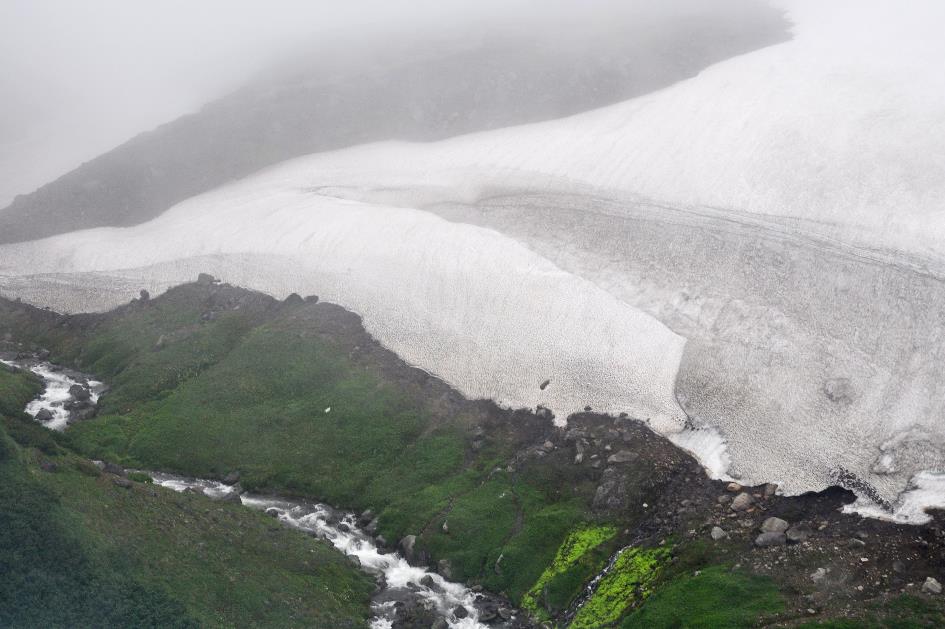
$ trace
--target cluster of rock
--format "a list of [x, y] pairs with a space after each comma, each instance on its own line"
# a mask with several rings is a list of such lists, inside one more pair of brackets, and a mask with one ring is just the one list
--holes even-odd
[[[530, 626], [522, 623], [524, 617], [507, 599], [487, 592], [479, 585], [474, 585], [469, 588], [475, 594], [475, 607], [481, 623], [505, 627]], [[372, 535], [379, 551], [391, 551], [396, 550], [412, 565], [427, 566], [434, 562], [427, 551], [417, 548], [417, 535], [410, 534], [401, 538], [394, 549], [382, 535], [377, 535], [378, 519], [373, 510], [369, 509], [358, 516], [357, 524], [365, 532]], [[395, 618], [392, 625], [393, 629], [406, 629], [414, 627], [447, 627], [448, 623], [444, 618], [437, 616], [430, 602], [422, 597], [411, 597], [394, 602]], [[453, 580], [453, 569], [448, 559], [440, 559], [436, 564], [436, 573], [448, 580]], [[415, 585], [435, 591], [439, 591], [439, 585], [431, 575], [427, 574]], [[470, 616], [470, 610], [459, 604], [449, 613], [458, 621]], [[449, 534], [449, 525], [445, 520], [440, 527], [444, 533]]]
[[[718, 514], [720, 522], [711, 528], [710, 537], [716, 541], [728, 538], [730, 533], [721, 526], [723, 520], [735, 521], [739, 527], [752, 526], [753, 519], [738, 519], [743, 516], [751, 517], [765, 509], [765, 503], [775, 496], [778, 488], [776, 484], [769, 483], [753, 491], [747, 490], [738, 483], [732, 482], [727, 487], [728, 494], [718, 496], [716, 511], [724, 512]], [[764, 519], [759, 527], [754, 542], [755, 546], [764, 548], [804, 542], [814, 533], [813, 528], [804, 523], [792, 524], [783, 518], [771, 516]]]

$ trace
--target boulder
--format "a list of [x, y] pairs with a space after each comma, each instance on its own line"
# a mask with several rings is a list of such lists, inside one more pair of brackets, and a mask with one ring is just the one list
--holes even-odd
[[54, 414], [48, 409], [44, 408], [39, 411], [35, 417], [36, 421], [45, 422], [50, 421], [54, 418]]
[[452, 574], [451, 563], [446, 559], [439, 559], [437, 566], [437, 571], [443, 578], [448, 580], [452, 580]]
[[209, 285], [213, 285], [219, 281], [211, 275], [207, 273], [199, 273], [198, 275], [197, 282], [198, 284], [206, 286]]
[[402, 553], [409, 563], [414, 559], [414, 555], [416, 540], [416, 535], [407, 535], [401, 539], [398, 545]]
[[86, 388], [78, 384], [74, 384], [69, 388], [68, 392], [71, 397], [78, 401], [87, 401], [91, 399], [91, 395], [90, 391]]
[[240, 473], [237, 471], [230, 471], [222, 480], [223, 483], [229, 485], [234, 485], [240, 481]]
[[377, 517], [375, 517], [364, 527], [364, 531], [370, 535], [374, 535], [377, 531], [379, 525], [379, 521]]
[[730, 482], [726, 487], [727, 491], [734, 493], [742, 492], [743, 487], [739, 483], [735, 482]]
[[431, 574], [426, 574], [421, 578], [419, 584], [431, 590], [438, 592], [442, 591], [442, 589]]
[[712, 540], [717, 541], [724, 539], [728, 537], [728, 533], [718, 526], [714, 526], [711, 530], [710, 535]]
[[925, 581], [922, 586], [922, 592], [929, 594], [937, 595], [942, 593], [942, 586], [939, 581], [932, 577], [927, 577]]
[[744, 511], [751, 507], [754, 501], [753, 497], [749, 493], [741, 492], [733, 500], [730, 507], [733, 511]]
[[788, 530], [789, 526], [788, 522], [780, 518], [774, 517], [770, 517], [765, 519], [760, 528], [761, 531], [766, 533], [769, 532], [783, 533]]
[[798, 543], [806, 541], [809, 538], [813, 531], [807, 525], [797, 525], [789, 528], [786, 532], [787, 540], [792, 543]]
[[139, 293], [139, 297], [141, 302], [149, 302], [150, 300], [150, 295], [149, 291], [145, 289], [141, 289]]
[[133, 483], [129, 479], [122, 477], [116, 477], [111, 480], [117, 486], [128, 489], [132, 487]]
[[782, 532], [766, 532], [759, 535], [755, 540], [755, 545], [759, 547], [765, 547], [780, 546], [786, 544], [786, 535]]
[[607, 462], [610, 464], [618, 464], [631, 462], [638, 458], [638, 455], [634, 452], [627, 450], [622, 450], [608, 457]]
[[280, 516], [280, 512], [278, 509], [270, 507], [265, 510], [265, 514], [273, 518], [277, 518]]
[[540, 385], [540, 390], [545, 390], [546, 388], [550, 383], [550, 379], [545, 379]]
[[233, 492], [228, 492], [216, 498], [217, 501], [221, 502], [237, 504], [242, 504], [242, 501], [238, 493], [239, 492], [231, 491]]
[[468, 617], [469, 613], [467, 609], [464, 606], [460, 605], [452, 610], [454, 617], [458, 619], [462, 619]]
[[815, 583], [820, 583], [825, 579], [827, 575], [827, 571], [822, 567], [816, 569], [810, 576], [812, 581]]
[[105, 462], [101, 470], [106, 473], [111, 474], [122, 477], [126, 477], [126, 472], [124, 468], [115, 464], [109, 462]]
[[449, 623], [445, 619], [441, 617], [436, 619], [431, 626], [431, 629], [449, 629]]
[[296, 293], [292, 293], [287, 296], [283, 302], [285, 305], [292, 306], [297, 306], [301, 305], [305, 302], [300, 295]]

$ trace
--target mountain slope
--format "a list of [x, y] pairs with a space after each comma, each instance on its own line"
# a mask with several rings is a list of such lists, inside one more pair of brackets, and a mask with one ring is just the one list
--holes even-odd
[[593, 23], [591, 14], [547, 34], [496, 35], [472, 46], [447, 42], [423, 53], [395, 51], [382, 60], [356, 64], [350, 70], [326, 70], [321, 59], [301, 63], [302, 70], [280, 71], [185, 117], [137, 137], [0, 210], [0, 243], [18, 242], [89, 227], [134, 225], [152, 218], [178, 202], [287, 159], [312, 153], [385, 139], [434, 140], [474, 131], [559, 117], [625, 100], [693, 75], [714, 62], [785, 39], [786, 24], [778, 11], [752, 0], [727, 0], [699, 8], [671, 1], [665, 15], [656, 18], [640, 6], [619, 11], [608, 24]]

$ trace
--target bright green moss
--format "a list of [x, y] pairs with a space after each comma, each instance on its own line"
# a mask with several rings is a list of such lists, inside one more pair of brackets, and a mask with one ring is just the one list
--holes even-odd
[[570, 627], [574, 629], [595, 629], [616, 622], [627, 610], [650, 594], [652, 585], [658, 574], [662, 564], [669, 557], [669, 549], [665, 547], [653, 548], [636, 548], [631, 547], [623, 551], [615, 562], [613, 567], [601, 580], [591, 598], [579, 609]]
[[558, 577], [565, 575], [574, 575], [573, 566], [591, 550], [611, 539], [616, 535], [617, 530], [611, 526], [587, 526], [571, 532], [560, 546], [552, 563], [548, 566], [535, 583], [522, 598], [522, 608], [541, 618], [547, 615], [539, 602], [546, 593], [549, 585], [557, 583], [559, 591], [562, 584]]

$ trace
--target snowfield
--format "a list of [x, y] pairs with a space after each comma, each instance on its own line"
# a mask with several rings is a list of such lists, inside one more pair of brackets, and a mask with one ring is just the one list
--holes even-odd
[[[382, 143], [301, 158], [179, 204], [152, 222], [130, 229], [97, 229], [0, 248], [0, 289], [69, 311], [110, 306], [131, 296], [114, 286], [162, 288], [202, 271], [278, 295], [315, 293], [360, 313], [371, 333], [405, 359], [444, 378], [467, 394], [517, 406], [547, 405], [561, 418], [588, 405], [599, 411], [631, 413], [698, 453], [712, 471], [752, 482], [776, 481], [789, 493], [819, 489], [842, 480], [894, 507], [909, 521], [922, 520], [921, 504], [945, 504], [935, 473], [945, 469], [945, 185], [945, 42], [939, 35], [945, 5], [934, 1], [784, 0], [795, 27], [795, 40], [717, 64], [698, 76], [642, 98], [567, 119], [471, 135], [431, 144]], [[696, 431], [680, 432], [687, 418]]]

